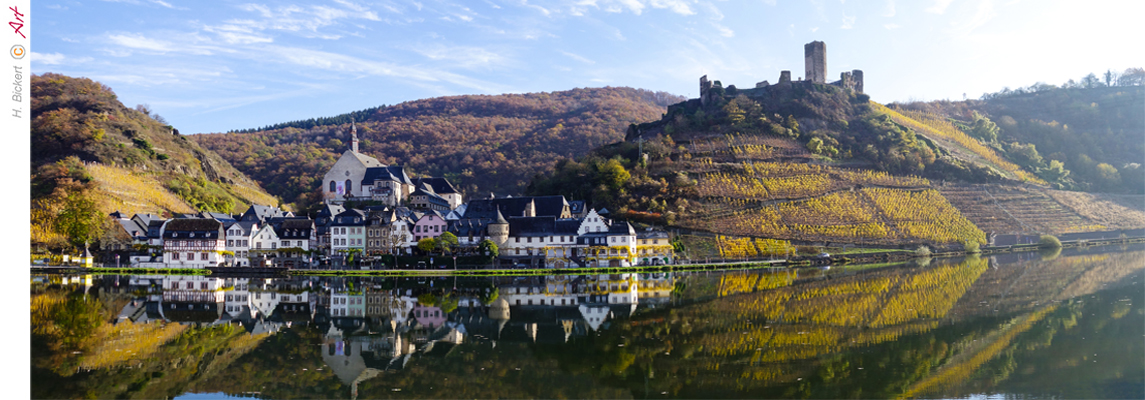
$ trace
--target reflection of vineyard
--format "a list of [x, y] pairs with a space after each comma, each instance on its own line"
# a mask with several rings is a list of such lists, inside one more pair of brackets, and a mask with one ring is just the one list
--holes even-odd
[[1105, 230], [1106, 226], [1095, 223], [1056, 201], [1042, 190], [1014, 186], [971, 184], [969, 185], [946, 185], [939, 188], [943, 195], [968, 219], [985, 231], [990, 231], [1000, 234], [1012, 234], [1036, 232], [1046, 232], [1055, 233], [1096, 231]]
[[786, 273], [729, 273], [722, 276], [719, 292], [724, 298], [676, 310], [682, 319], [693, 321], [688, 342], [697, 349], [692, 361], [700, 368], [692, 374], [706, 370], [705, 379], [740, 387], [754, 381], [767, 381], [795, 372], [794, 362], [895, 340], [899, 337], [932, 330], [982, 273], [988, 268], [986, 260], [975, 259], [958, 264], [938, 265], [926, 268], [889, 270], [791, 285], [792, 277]]
[[964, 217], [935, 190], [914, 191], [897, 189], [865, 188], [860, 190], [836, 192], [826, 195], [803, 200], [778, 202], [770, 205], [760, 205], [751, 201], [737, 198], [715, 199], [706, 204], [706, 211], [679, 223], [686, 227], [742, 236], [758, 236], [807, 241], [834, 241], [883, 244], [916, 241], [947, 243], [974, 241], [985, 244], [985, 234]]
[[1133, 272], [1145, 268], [1145, 251], [1134, 251], [1060, 257], [1046, 261], [1041, 260], [1037, 253], [1028, 253], [1022, 256], [1033, 258], [1023, 262], [1001, 264], [983, 274], [973, 288], [954, 307], [952, 314], [961, 318], [989, 314], [1006, 314], [1028, 311], [1055, 301], [1071, 298], [1095, 292]]

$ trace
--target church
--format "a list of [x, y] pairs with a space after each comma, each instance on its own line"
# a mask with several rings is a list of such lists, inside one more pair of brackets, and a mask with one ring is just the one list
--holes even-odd
[[356, 123], [352, 123], [350, 148], [345, 151], [339, 159], [323, 177], [323, 199], [328, 204], [339, 204], [346, 201], [375, 201], [391, 206], [404, 205], [415, 192], [438, 196], [447, 202], [450, 209], [455, 208], [461, 204], [461, 195], [443, 178], [431, 178], [434, 184], [422, 184], [422, 179], [411, 180], [402, 166], [386, 166], [374, 158], [359, 152], [359, 142], [357, 134]]

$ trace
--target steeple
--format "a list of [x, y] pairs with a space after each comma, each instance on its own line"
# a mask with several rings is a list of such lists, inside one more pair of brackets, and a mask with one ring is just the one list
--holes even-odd
[[356, 127], [356, 122], [352, 120], [352, 127], [351, 132], [352, 138], [351, 140], [352, 144], [352, 148], [351, 148], [354, 153], [359, 153], [359, 144]]

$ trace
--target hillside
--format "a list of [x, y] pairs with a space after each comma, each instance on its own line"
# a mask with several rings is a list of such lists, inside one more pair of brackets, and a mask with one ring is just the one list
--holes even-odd
[[679, 97], [660, 92], [610, 87], [544, 93], [455, 96], [412, 101], [341, 116], [280, 124], [256, 132], [194, 135], [195, 141], [219, 154], [270, 191], [302, 208], [318, 203], [319, 180], [349, 145], [350, 116], [356, 118], [361, 152], [388, 164], [404, 166], [414, 176], [444, 176], [468, 196], [499, 194], [519, 194], [534, 174], [551, 168], [559, 157], [579, 157], [595, 147], [621, 140], [628, 124], [659, 118], [668, 104], [680, 101]]
[[958, 124], [972, 124], [978, 116], [994, 127], [992, 136], [983, 138], [986, 146], [1009, 153], [1008, 160], [1032, 170], [1049, 169], [1055, 160], [1061, 163], [1065, 175], [1058, 186], [1062, 188], [1101, 192], [1141, 194], [1145, 193], [1145, 132], [1145, 87], [1138, 83], [1131, 86], [1078, 87], [1067, 85], [1060, 87], [1044, 84], [986, 95], [982, 100], [917, 102], [894, 106], [905, 112], [929, 115]]
[[[730, 236], [717, 236], [714, 251], [725, 257], [750, 257], [787, 252], [793, 243], [852, 243], [876, 246], [951, 246], [987, 243], [986, 233], [1051, 233], [1082, 232], [1145, 226], [1145, 209], [1139, 196], [1093, 201], [1094, 197], [1046, 189], [1048, 173], [1013, 163], [1009, 154], [972, 138], [952, 122], [922, 111], [896, 110], [872, 102], [863, 94], [832, 86], [796, 83], [721, 95], [705, 104], [696, 99], [670, 106], [664, 119], [631, 127], [624, 142], [602, 147], [580, 160], [561, 160], [553, 172], [531, 182], [530, 194], [557, 193], [590, 201], [592, 208], [607, 208], [620, 218]], [[1004, 197], [1006, 191], [1021, 191], [1010, 203], [986, 196], [983, 189]], [[1042, 201], [1024, 204], [1023, 198]], [[998, 216], [1011, 216], [1008, 222]]]
[[94, 242], [100, 235], [108, 213], [119, 211], [129, 215], [136, 213], [175, 213], [199, 211], [240, 212], [253, 203], [277, 205], [278, 201], [212, 151], [202, 148], [142, 106], [132, 109], [124, 106], [110, 88], [86, 78], [74, 78], [52, 73], [32, 76], [32, 114], [31, 135], [32, 241], [35, 246], [61, 247], [70, 240], [72, 245], [81, 245], [85, 241]]

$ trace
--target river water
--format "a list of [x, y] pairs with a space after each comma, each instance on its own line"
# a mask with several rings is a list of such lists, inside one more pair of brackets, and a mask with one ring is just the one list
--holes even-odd
[[1145, 398], [1145, 246], [1137, 244], [953, 259], [929, 259], [900, 264], [803, 269], [577, 276], [388, 278], [353, 277], [221, 278], [191, 276], [31, 276], [32, 398], [726, 398]]

